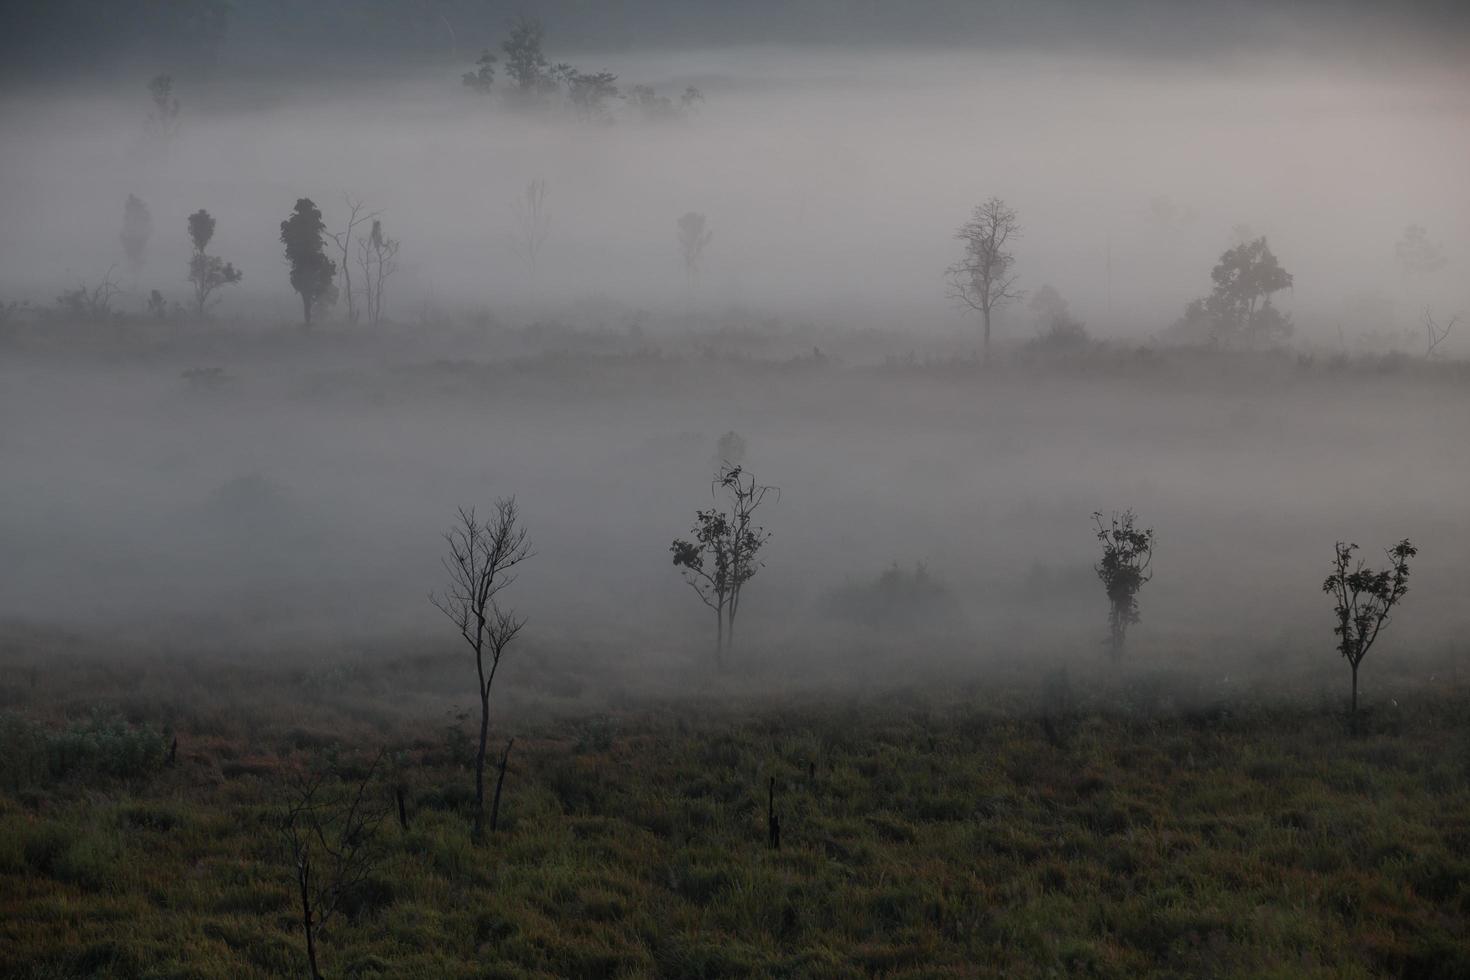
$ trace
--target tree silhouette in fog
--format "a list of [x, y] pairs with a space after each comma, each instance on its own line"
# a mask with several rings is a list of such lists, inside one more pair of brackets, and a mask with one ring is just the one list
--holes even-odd
[[[726, 463], [710, 486], [717, 506], [698, 510], [692, 528], [693, 540], [676, 539], [671, 545], [673, 564], [682, 570], [686, 581], [706, 605], [717, 614], [716, 664], [723, 669], [725, 653], [733, 647], [736, 621], [743, 587], [763, 565], [757, 556], [771, 534], [754, 521], [754, 513], [775, 488], [758, 484], [753, 476], [739, 466]], [[718, 503], [721, 495], [726, 499], [723, 507]]]
[[164, 73], [151, 78], [148, 88], [152, 105], [147, 121], [147, 126], [150, 133], [161, 142], [167, 142], [177, 135], [180, 124], [181, 105], [174, 93], [172, 76]]
[[282, 222], [280, 239], [284, 245], [290, 270], [291, 287], [301, 296], [305, 323], [310, 327], [314, 307], [323, 302], [330, 302], [334, 289], [337, 264], [325, 254], [325, 227], [320, 210], [309, 198], [298, 199], [291, 217]]
[[1024, 295], [1015, 285], [1014, 256], [1009, 249], [1010, 242], [1021, 236], [1017, 213], [997, 197], [992, 197], [974, 208], [970, 220], [957, 231], [956, 237], [964, 243], [963, 257], [947, 270], [950, 297], [981, 314], [984, 359], [989, 362], [993, 313]]
[[692, 297], [697, 280], [704, 251], [712, 239], [712, 230], [708, 229], [705, 215], [693, 211], [684, 213], [677, 221], [678, 240], [684, 264], [688, 289]]
[[1429, 239], [1427, 230], [1422, 225], [1412, 224], [1405, 229], [1403, 235], [1395, 245], [1395, 257], [1402, 271], [1406, 274], [1423, 274], [1432, 273], [1444, 267], [1447, 262], [1441, 245]]
[[1137, 529], [1135, 513], [1126, 509], [1121, 515], [1115, 514], [1106, 523], [1100, 511], [1093, 514], [1097, 538], [1103, 546], [1103, 558], [1094, 568], [1104, 586], [1109, 603], [1109, 650], [1114, 659], [1120, 658], [1124, 647], [1128, 627], [1140, 621], [1137, 598], [1140, 587], [1152, 578], [1150, 568], [1155, 539], [1153, 529]]
[[1272, 294], [1293, 287], [1293, 275], [1285, 270], [1263, 236], [1242, 241], [1224, 252], [1212, 271], [1213, 289], [1210, 296], [1189, 302], [1182, 318], [1169, 328], [1169, 333], [1178, 339], [1220, 346], [1259, 347], [1286, 339], [1294, 331], [1290, 316], [1277, 310], [1271, 300]]
[[1353, 555], [1358, 545], [1336, 542], [1332, 574], [1325, 579], [1322, 587], [1324, 592], [1334, 597], [1337, 624], [1333, 631], [1339, 638], [1338, 651], [1349, 664], [1351, 671], [1351, 716], [1355, 731], [1358, 723], [1358, 677], [1360, 665], [1389, 619], [1390, 612], [1405, 596], [1408, 589], [1409, 559], [1417, 555], [1417, 550], [1406, 538], [1386, 552], [1392, 566], [1383, 570], [1368, 569], [1361, 558], [1354, 562]]
[[135, 195], [130, 193], [127, 198], [124, 209], [123, 227], [119, 238], [124, 250], [125, 259], [129, 272], [135, 276], [140, 273], [145, 263], [146, 255], [146, 247], [152, 233], [152, 223], [150, 211], [144, 201]]
[[216, 220], [203, 208], [188, 217], [188, 227], [193, 249], [189, 267], [188, 281], [194, 286], [196, 316], [203, 317], [211, 305], [211, 297], [220, 287], [240, 282], [244, 275], [230, 263], [206, 252], [215, 230]]

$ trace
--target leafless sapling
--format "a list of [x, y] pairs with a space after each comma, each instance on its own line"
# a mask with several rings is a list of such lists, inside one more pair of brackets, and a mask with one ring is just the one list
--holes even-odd
[[358, 261], [364, 277], [364, 301], [370, 325], [376, 327], [381, 323], [386, 282], [397, 269], [398, 241], [388, 237], [384, 233], [381, 220], [374, 218], [369, 236], [360, 241]]
[[128, 271], [136, 278], [143, 268], [147, 244], [152, 232], [152, 222], [149, 210], [145, 202], [130, 192], [125, 203], [123, 225], [119, 238], [123, 247]]
[[56, 298], [57, 314], [74, 322], [101, 323], [109, 320], [113, 317], [112, 302], [124, 289], [112, 280], [115, 267], [110, 267], [101, 281], [92, 287], [83, 282], [73, 289], [65, 290]]
[[528, 273], [534, 286], [539, 259], [550, 230], [550, 215], [546, 201], [547, 188], [545, 179], [538, 178], [530, 181], [517, 201], [516, 210], [516, 225], [511, 238], [512, 247], [516, 253], [527, 265]]
[[484, 779], [492, 686], [506, 648], [524, 626], [525, 620], [499, 606], [496, 596], [514, 581], [513, 569], [533, 555], [525, 528], [521, 525], [514, 497], [497, 500], [493, 516], [481, 521], [473, 509], [459, 509], [457, 524], [444, 535], [449, 554], [442, 561], [450, 582], [443, 593], [430, 595], [431, 602], [450, 620], [473, 652], [477, 673], [477, 692], [481, 709], [479, 735], [475, 763], [475, 806], [471, 837], [477, 844], [484, 839]]
[[1348, 661], [1351, 671], [1351, 717], [1356, 727], [1358, 707], [1358, 677], [1360, 664], [1389, 620], [1390, 611], [1407, 595], [1410, 559], [1417, 555], [1417, 550], [1406, 537], [1385, 553], [1392, 563], [1389, 569], [1376, 570], [1367, 568], [1362, 558], [1354, 561], [1353, 554], [1358, 548], [1357, 544], [1336, 542], [1332, 573], [1323, 582], [1323, 591], [1334, 598], [1337, 624], [1333, 632], [1339, 637], [1338, 652]]
[[295, 877], [311, 978], [320, 980], [317, 943], [320, 931], [348, 896], [364, 882], [382, 859], [376, 834], [389, 809], [384, 796], [373, 785], [384, 754], [380, 752], [360, 780], [344, 781], [329, 766], [297, 779], [281, 819], [281, 830]]
[[950, 297], [981, 314], [983, 334], [983, 358], [989, 362], [993, 314], [1006, 305], [1022, 297], [1024, 293], [1016, 287], [1015, 258], [1008, 245], [1021, 233], [1017, 213], [996, 196], [973, 208], [971, 219], [957, 231], [956, 237], [964, 243], [964, 255], [947, 270]]
[[1093, 513], [1097, 539], [1103, 545], [1103, 558], [1094, 568], [1105, 589], [1110, 604], [1108, 649], [1115, 660], [1121, 657], [1128, 627], [1140, 621], [1137, 598], [1140, 587], [1152, 578], [1151, 562], [1155, 541], [1154, 529], [1139, 529], [1136, 525], [1136, 518], [1131, 509], [1105, 520], [1100, 512]]
[[365, 203], [349, 194], [344, 194], [344, 201], [348, 214], [345, 228], [339, 232], [328, 232], [339, 250], [340, 258], [338, 269], [342, 279], [341, 291], [346, 301], [346, 316], [349, 324], [355, 324], [359, 318], [351, 278], [351, 270], [352, 248], [356, 227], [368, 221], [375, 221], [380, 215], [380, 211], [367, 211]]
[[740, 465], [723, 464], [710, 489], [717, 505], [708, 509], [698, 510], [692, 528], [693, 540], [677, 539], [671, 545], [674, 565], [682, 569], [685, 579], [704, 603], [715, 611], [717, 619], [716, 664], [723, 668], [725, 652], [733, 647], [736, 621], [743, 587], [763, 565], [758, 554], [771, 534], [754, 521], [755, 511], [776, 488], [759, 484]]
[[1449, 335], [1458, 322], [1459, 316], [1454, 316], [1441, 327], [1436, 321], [1430, 309], [1426, 308], [1423, 314], [1424, 324], [1427, 336], [1425, 359], [1429, 360], [1440, 356], [1437, 352], [1438, 347]]

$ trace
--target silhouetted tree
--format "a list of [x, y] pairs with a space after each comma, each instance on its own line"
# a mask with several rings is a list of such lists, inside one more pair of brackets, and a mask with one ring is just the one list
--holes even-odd
[[459, 521], [445, 536], [449, 554], [442, 560], [450, 582], [444, 593], [430, 595], [430, 601], [451, 621], [474, 654], [477, 672], [477, 692], [481, 709], [479, 736], [475, 764], [475, 807], [471, 837], [478, 843], [483, 840], [484, 816], [484, 777], [492, 684], [506, 648], [524, 626], [524, 620], [497, 604], [497, 595], [515, 580], [510, 571], [532, 556], [526, 529], [521, 525], [514, 497], [497, 501], [494, 516], [481, 522], [473, 509], [459, 509]]
[[385, 796], [373, 785], [384, 754], [380, 752], [360, 780], [344, 781], [340, 774], [327, 767], [297, 780], [281, 818], [281, 831], [295, 876], [311, 978], [321, 979], [316, 945], [320, 931], [347, 898], [362, 885], [383, 858], [376, 833], [389, 810]]
[[348, 210], [348, 218], [344, 231], [328, 233], [338, 247], [340, 258], [338, 269], [342, 278], [341, 294], [346, 299], [346, 312], [348, 324], [357, 323], [358, 316], [351, 276], [351, 262], [355, 230], [357, 226], [371, 220], [376, 226], [380, 211], [366, 211], [366, 205], [349, 194], [344, 196], [344, 201]]
[[1334, 596], [1337, 624], [1333, 631], [1339, 638], [1338, 651], [1350, 665], [1352, 679], [1351, 714], [1355, 730], [1357, 724], [1359, 667], [1384, 626], [1388, 624], [1390, 612], [1407, 594], [1409, 572], [1408, 561], [1418, 553], [1407, 538], [1385, 552], [1392, 564], [1388, 570], [1367, 569], [1363, 560], [1352, 561], [1358, 545], [1336, 542], [1332, 574], [1323, 583], [1323, 592]]
[[667, 96], [661, 95], [651, 85], [633, 85], [628, 91], [628, 99], [646, 120], [657, 122], [673, 121], [686, 118], [694, 112], [697, 106], [705, 101], [702, 91], [693, 86], [688, 86], [677, 101]]
[[190, 261], [188, 280], [195, 288], [195, 314], [202, 318], [209, 307], [211, 295], [222, 286], [238, 283], [243, 277], [242, 272], [220, 258], [206, 254], [206, 250], [215, 230], [215, 219], [203, 208], [188, 217], [188, 228], [194, 251]]
[[[725, 464], [710, 488], [717, 505], [707, 510], [698, 510], [692, 528], [693, 540], [676, 539], [670, 546], [674, 565], [682, 570], [686, 581], [706, 605], [717, 614], [716, 664], [723, 668], [725, 652], [733, 647], [736, 621], [743, 587], [763, 565], [757, 556], [771, 534], [754, 522], [754, 512], [775, 488], [758, 484], [753, 477], [739, 466]], [[725, 497], [723, 510], [720, 504], [721, 494]]]
[[135, 195], [130, 193], [125, 204], [122, 230], [119, 237], [123, 248], [127, 266], [130, 273], [136, 277], [145, 265], [146, 247], [152, 233], [152, 224], [150, 212], [146, 204]]
[[334, 289], [336, 265], [324, 252], [325, 227], [321, 212], [309, 198], [298, 199], [291, 217], [282, 222], [280, 239], [284, 245], [290, 270], [290, 281], [294, 290], [301, 296], [305, 323], [310, 327], [314, 306], [330, 297]]
[[535, 104], [539, 97], [557, 88], [557, 72], [566, 70], [567, 66], [550, 66], [543, 52], [543, 28], [539, 20], [520, 16], [512, 23], [509, 35], [500, 45], [504, 56], [504, 68], [507, 78], [516, 85], [512, 98], [524, 105]]
[[1027, 347], [1034, 350], [1063, 351], [1086, 347], [1090, 341], [1085, 325], [1071, 314], [1069, 304], [1052, 285], [1044, 285], [1032, 295], [1026, 306], [1035, 314], [1038, 337], [1028, 343]]
[[1253, 346], [1286, 338], [1294, 330], [1290, 317], [1281, 313], [1272, 304], [1271, 295], [1294, 284], [1292, 274], [1285, 272], [1263, 236], [1239, 243], [1225, 251], [1212, 271], [1214, 288], [1210, 296], [1192, 301], [1186, 308], [1185, 315], [1170, 328], [1171, 333], [1183, 339]]
[[538, 178], [530, 181], [517, 202], [516, 227], [511, 242], [513, 250], [527, 263], [530, 278], [534, 284], [539, 257], [549, 234], [550, 216], [546, 201], [546, 180]]
[[173, 93], [173, 78], [167, 74], [160, 74], [150, 80], [148, 88], [153, 107], [147, 119], [149, 131], [158, 139], [163, 142], [170, 140], [177, 134], [179, 128], [181, 107], [178, 99]]
[[712, 231], [707, 228], [707, 222], [703, 213], [687, 212], [677, 220], [678, 241], [685, 267], [687, 285], [692, 296], [697, 279], [704, 250], [712, 239]]
[[76, 288], [63, 291], [57, 298], [55, 316], [70, 322], [97, 323], [105, 322], [113, 318], [112, 301], [124, 291], [122, 287], [113, 282], [112, 277], [115, 267], [110, 267], [103, 279], [93, 287], [82, 281]]
[[1103, 558], [1094, 568], [1105, 589], [1110, 606], [1109, 621], [1109, 650], [1114, 659], [1121, 657], [1128, 627], [1140, 621], [1137, 600], [1138, 590], [1153, 577], [1150, 568], [1155, 536], [1153, 529], [1138, 530], [1134, 513], [1127, 509], [1120, 515], [1114, 514], [1106, 524], [1100, 511], [1093, 514], [1097, 538], [1103, 546]]
[[1395, 246], [1395, 256], [1404, 274], [1422, 274], [1435, 272], [1444, 267], [1447, 261], [1439, 244], [1429, 240], [1427, 230], [1422, 226], [1412, 223], [1405, 230], [1403, 235]]
[[1017, 214], [998, 197], [993, 197], [974, 208], [971, 219], [957, 231], [956, 237], [964, 243], [963, 257], [947, 271], [950, 297], [981, 314], [983, 333], [983, 357], [989, 361], [992, 329], [992, 317], [995, 312], [1024, 294], [1015, 287], [1014, 256], [1008, 247], [1012, 240], [1021, 237]]
[[1423, 320], [1426, 332], [1426, 360], [1433, 359], [1439, 356], [1436, 352], [1438, 347], [1449, 335], [1457, 324], [1460, 317], [1458, 315], [1451, 317], [1442, 327], [1435, 319], [1430, 309], [1426, 308], [1423, 313]]
[[603, 120], [607, 118], [607, 102], [618, 97], [615, 74], [605, 71], [593, 73], [585, 73], [570, 68], [565, 75], [568, 97], [576, 113], [585, 120]]
[[364, 283], [364, 301], [370, 324], [376, 327], [381, 323], [386, 282], [397, 269], [397, 255], [399, 251], [399, 241], [386, 236], [383, 230], [381, 220], [374, 218], [369, 236], [359, 242], [358, 261], [363, 273]]
[[494, 75], [494, 66], [498, 60], [490, 50], [484, 49], [476, 63], [476, 70], [472, 72], [466, 72], [462, 77], [462, 81], [465, 86], [482, 95], [488, 95], [492, 90]]

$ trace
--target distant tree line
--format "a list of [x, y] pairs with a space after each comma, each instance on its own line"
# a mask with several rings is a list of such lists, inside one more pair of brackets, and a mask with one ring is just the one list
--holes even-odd
[[[551, 63], [544, 52], [544, 28], [539, 20], [522, 16], [511, 23], [506, 37], [499, 43], [498, 54], [486, 46], [471, 70], [462, 75], [463, 86], [484, 97], [496, 95], [504, 105], [517, 110], [547, 110], [566, 107], [581, 121], [610, 122], [613, 102], [625, 101], [647, 120], [668, 120], [686, 117], [703, 99], [702, 92], [690, 85], [675, 99], [660, 94], [648, 85], [634, 85], [625, 93], [618, 88], [616, 75], [608, 71], [586, 72], [564, 62]], [[497, 85], [497, 69], [504, 79]]]

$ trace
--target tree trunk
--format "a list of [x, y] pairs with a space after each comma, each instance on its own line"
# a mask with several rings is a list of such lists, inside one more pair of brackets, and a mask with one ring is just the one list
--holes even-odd
[[472, 830], [472, 840], [479, 844], [483, 839], [484, 811], [484, 771], [488, 733], [489, 707], [488, 693], [482, 693], [482, 713], [476, 762], [475, 783], [476, 796]]
[[304, 855], [300, 858], [298, 869], [298, 878], [303, 916], [303, 921], [308, 957], [312, 980], [322, 980], [318, 965], [316, 951], [313, 917], [310, 900], [309, 883], [310, 869], [309, 858]]
[[409, 829], [409, 824], [406, 806], [405, 791], [402, 786], [395, 787], [395, 794], [398, 816], [401, 828], [406, 833]]
[[725, 647], [724, 632], [724, 612], [723, 608], [716, 608], [717, 620], [716, 665], [718, 669], [723, 669], [724, 664], [723, 655]]
[[498, 827], [498, 817], [502, 791], [509, 755], [515, 739], [512, 737], [508, 742], [500, 761], [497, 782], [493, 799], [490, 822], [491, 834], [495, 833]]
[[1352, 682], [1351, 703], [1350, 716], [1352, 729], [1356, 734], [1358, 727], [1358, 663], [1351, 664]]
[[983, 336], [982, 357], [983, 363], [988, 365], [990, 361], [991, 325], [991, 312], [989, 308], [982, 310], [983, 322]]
[[311, 299], [303, 292], [302, 298], [305, 326], [309, 328], [311, 324]]

